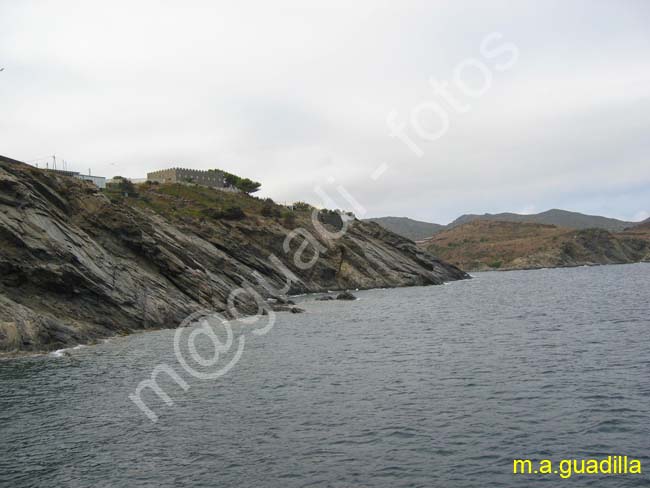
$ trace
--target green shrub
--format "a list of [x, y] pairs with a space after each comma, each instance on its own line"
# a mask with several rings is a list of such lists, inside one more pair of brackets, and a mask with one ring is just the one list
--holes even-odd
[[566, 256], [570, 258], [574, 258], [577, 254], [578, 250], [577, 246], [572, 242], [568, 241], [565, 241], [561, 246], [561, 252]]
[[293, 204], [293, 207], [294, 211], [304, 212], [305, 211], [311, 211], [314, 207], [307, 203], [306, 202], [298, 201]]
[[339, 211], [324, 209], [319, 211], [318, 216], [318, 220], [323, 223], [330, 225], [340, 230], [343, 226], [343, 223], [341, 215]]
[[107, 190], [109, 191], [118, 192], [122, 195], [133, 196], [137, 196], [138, 194], [137, 188], [135, 186], [131, 181], [121, 176], [117, 176], [113, 179], [118, 180], [114, 183], [107, 184]]
[[210, 218], [214, 220], [243, 220], [246, 216], [244, 212], [240, 207], [236, 206], [229, 206], [224, 210], [212, 208], [206, 208], [201, 210], [200, 214], [204, 217]]
[[268, 198], [264, 200], [264, 202], [261, 211], [261, 215], [267, 217], [281, 217], [281, 212], [277, 205], [274, 203], [272, 199]]
[[223, 212], [223, 218], [226, 220], [240, 220], [245, 218], [246, 216], [243, 210], [238, 206], [228, 206]]
[[283, 212], [282, 216], [283, 220], [283, 225], [286, 227], [291, 228], [295, 225], [296, 219], [296, 217], [294, 213], [290, 211], [285, 211], [287, 212]]

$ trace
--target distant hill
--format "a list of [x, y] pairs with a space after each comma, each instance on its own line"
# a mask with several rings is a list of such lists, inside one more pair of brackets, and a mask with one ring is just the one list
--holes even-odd
[[541, 213], [526, 215], [511, 213], [487, 214], [480, 215], [476, 214], [469, 214], [463, 215], [448, 225], [449, 229], [470, 222], [478, 220], [484, 220], [508, 222], [525, 222], [554, 225], [572, 229], [583, 229], [594, 228], [603, 229], [612, 232], [620, 232], [636, 224], [635, 223], [599, 216], [586, 215], [580, 213], [557, 209], [553, 209]]
[[627, 230], [640, 230], [638, 229], [645, 230], [650, 230], [650, 218], [647, 219], [635, 225], [634, 225], [630, 228]]
[[464, 214], [446, 226], [438, 224], [419, 221], [404, 217], [385, 217], [366, 219], [377, 223], [388, 230], [407, 238], [417, 241], [429, 238], [442, 231], [450, 229], [475, 221], [488, 221], [542, 224], [577, 230], [592, 229], [600, 229], [612, 232], [621, 232], [637, 228], [644, 229], [650, 228], [650, 219], [640, 223], [623, 221], [617, 219], [590, 215], [558, 209], [554, 209], [536, 214], [518, 214], [514, 213], [482, 214]]
[[445, 228], [445, 226], [438, 224], [419, 221], [404, 217], [382, 217], [378, 218], [365, 219], [365, 220], [375, 222], [390, 231], [412, 240], [421, 240], [430, 237], [441, 230]]
[[423, 249], [468, 271], [496, 269], [521, 269], [586, 265], [627, 263], [650, 260], [650, 229], [638, 228], [619, 233], [613, 233], [603, 229], [571, 229], [547, 224], [499, 221], [477, 219], [445, 230], [418, 244]]

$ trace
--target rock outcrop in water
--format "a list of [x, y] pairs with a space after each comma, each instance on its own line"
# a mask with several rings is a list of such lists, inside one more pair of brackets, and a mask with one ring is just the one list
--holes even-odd
[[316, 298], [314, 299], [317, 301], [330, 301], [335, 300], [335, 298], [329, 295], [324, 295]]
[[346, 290], [346, 291], [343, 292], [337, 295], [336, 299], [339, 300], [344, 300], [351, 301], [356, 300], [356, 298], [353, 294]]
[[[319, 234], [310, 220], [311, 213], [288, 209], [257, 198], [188, 185], [143, 185], [133, 196], [111, 195], [100, 191], [91, 184], [0, 158], [0, 351], [44, 351], [146, 328], [176, 327], [188, 314], [205, 308], [224, 312], [230, 291], [248, 284], [265, 298], [271, 298], [287, 283], [286, 270], [294, 274], [288, 293], [322, 292], [331, 289], [387, 287], [436, 284], [468, 277], [465, 273], [419, 249], [411, 242], [369, 222], [353, 221], [343, 237], [335, 239]], [[314, 236], [321, 251], [314, 265], [305, 270], [295, 264], [295, 250], [307, 240], [297, 237], [289, 243], [290, 252], [285, 251], [289, 231], [302, 228]], [[243, 312], [254, 313], [258, 305], [250, 298], [241, 300], [237, 308]]]

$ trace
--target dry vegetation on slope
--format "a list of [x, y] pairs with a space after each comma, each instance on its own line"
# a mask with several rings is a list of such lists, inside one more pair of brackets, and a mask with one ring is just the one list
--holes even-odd
[[602, 264], [626, 263], [650, 260], [650, 229], [633, 228], [621, 233], [613, 233], [600, 229], [576, 230], [542, 224], [477, 220], [439, 233], [429, 239], [419, 242], [419, 246], [435, 255], [468, 271], [496, 269], [521, 269]]

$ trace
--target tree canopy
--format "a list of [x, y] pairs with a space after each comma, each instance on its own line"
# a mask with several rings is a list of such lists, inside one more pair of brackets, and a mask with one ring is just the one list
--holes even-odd
[[233, 174], [226, 172], [224, 172], [225, 179], [227, 184], [236, 188], [245, 193], [250, 194], [258, 191], [261, 187], [261, 183], [252, 180], [248, 178], [243, 178]]

